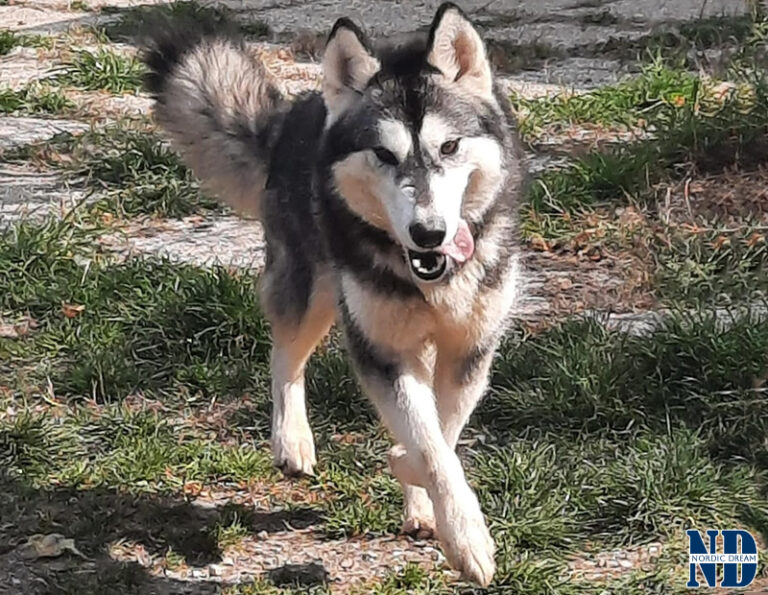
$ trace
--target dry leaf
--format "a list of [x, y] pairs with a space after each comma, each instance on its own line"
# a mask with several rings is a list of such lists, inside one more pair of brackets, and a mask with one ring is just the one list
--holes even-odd
[[60, 534], [53, 533], [45, 535], [41, 534], [36, 534], [29, 537], [26, 543], [21, 546], [21, 552], [23, 557], [31, 559], [57, 557], [69, 552], [87, 560], [89, 558], [78, 550], [73, 539], [66, 538]]
[[536, 234], [531, 237], [530, 241], [530, 245], [531, 249], [536, 251], [543, 252], [549, 252], [551, 248], [547, 241], [540, 235]]
[[0, 320], [0, 338], [5, 338], [16, 339], [28, 335], [31, 329], [38, 327], [36, 321], [30, 317], [26, 317], [15, 323], [5, 323]]
[[19, 338], [19, 334], [15, 326], [15, 325], [4, 323], [0, 324], [0, 338], [4, 338], [15, 339]]
[[68, 318], [75, 318], [85, 310], [85, 305], [78, 305], [63, 303], [62, 306], [62, 311], [64, 315]]

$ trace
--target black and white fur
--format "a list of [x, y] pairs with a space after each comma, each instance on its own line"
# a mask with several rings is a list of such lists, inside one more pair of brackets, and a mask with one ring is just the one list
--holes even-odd
[[[236, 35], [189, 23], [167, 23], [147, 36], [144, 58], [149, 67], [148, 86], [156, 98], [155, 117], [204, 184], [228, 204], [263, 221], [268, 254], [262, 280], [262, 302], [272, 326], [273, 449], [275, 461], [286, 473], [311, 473], [316, 462], [312, 433], [306, 418], [304, 364], [335, 321], [341, 324], [359, 380], [398, 443], [388, 455], [392, 471], [404, 487], [405, 530], [425, 535], [436, 531], [451, 564], [471, 580], [486, 586], [494, 576], [494, 546], [475, 495], [467, 482], [455, 449], [460, 433], [487, 386], [490, 363], [521, 285], [517, 261], [516, 214], [522, 181], [522, 158], [506, 99], [496, 89], [483, 41], [465, 15], [452, 3], [439, 8], [428, 34], [386, 41], [374, 48], [354, 23], [340, 19], [331, 31], [323, 61], [323, 93], [307, 93], [290, 102], [281, 96], [266, 71]], [[474, 247], [465, 262], [440, 252], [468, 227]]]

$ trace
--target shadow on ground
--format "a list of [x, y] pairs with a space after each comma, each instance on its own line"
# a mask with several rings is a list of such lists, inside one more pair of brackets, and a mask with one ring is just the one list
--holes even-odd
[[[128, 494], [106, 489], [37, 491], [13, 479], [0, 477], [0, 594], [79, 593], [204, 594], [218, 592], [219, 584], [200, 580], [184, 581], [150, 575], [139, 562], [122, 562], [109, 557], [110, 546], [122, 542], [133, 542], [142, 546], [147, 556], [169, 560], [183, 556], [190, 569], [221, 561], [222, 553], [217, 544], [216, 527], [236, 518], [241, 519], [250, 534], [273, 533], [310, 526], [319, 521], [318, 513], [308, 509], [291, 511], [255, 512], [250, 506], [229, 504], [223, 507], [203, 507], [179, 499], [149, 494]], [[69, 553], [49, 559], [29, 557], [29, 548], [23, 547], [30, 535], [60, 533], [74, 539], [85, 558]], [[265, 578], [274, 583], [318, 581], [318, 576], [326, 576], [324, 569], [284, 568], [271, 569]]]

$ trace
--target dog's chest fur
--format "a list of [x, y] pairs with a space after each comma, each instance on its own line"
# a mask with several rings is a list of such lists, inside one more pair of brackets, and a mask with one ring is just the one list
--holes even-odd
[[[356, 323], [372, 342], [396, 350], [417, 350], [426, 340], [461, 352], [483, 342], [487, 337], [497, 335], [505, 327], [510, 310], [520, 289], [520, 282], [516, 254], [497, 255], [498, 247], [489, 239], [478, 243], [478, 250], [474, 258], [468, 262], [446, 284], [420, 285], [421, 297], [397, 297], [368, 286], [351, 272], [341, 272], [339, 276], [341, 296]], [[505, 259], [504, 273], [496, 283], [488, 284], [488, 268], [499, 265], [498, 258]]]

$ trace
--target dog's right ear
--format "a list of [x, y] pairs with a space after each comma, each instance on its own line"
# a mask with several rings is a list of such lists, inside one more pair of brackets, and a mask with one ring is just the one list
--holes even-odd
[[330, 34], [325, 50], [323, 61], [323, 95], [331, 120], [335, 119], [354, 102], [380, 67], [380, 63], [373, 55], [361, 30], [348, 19], [342, 18], [337, 21]]

